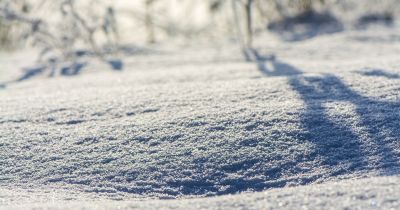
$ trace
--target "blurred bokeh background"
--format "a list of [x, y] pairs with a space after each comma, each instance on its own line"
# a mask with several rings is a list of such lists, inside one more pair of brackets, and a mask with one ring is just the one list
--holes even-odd
[[[143, 44], [164, 42], [178, 39], [193, 42], [202, 40], [213, 41], [230, 40], [235, 39], [235, 26], [232, 11], [232, 1], [226, 0], [141, 0], [134, 1], [116, 0], [87, 0], [83, 1], [57, 0], [0, 0], [0, 48], [9, 49], [24, 47], [32, 44], [34, 31], [45, 31], [58, 39], [68, 40], [75, 39], [77, 45], [83, 45], [89, 43], [80, 43], [79, 36], [85, 36], [86, 30], [93, 30], [95, 42], [101, 45], [113, 43], [136, 43]], [[327, 18], [334, 19], [342, 24], [344, 28], [351, 28], [358, 27], [362, 18], [367, 21], [379, 20], [394, 21], [395, 17], [399, 10], [398, 1], [394, 0], [367, 0], [361, 1], [351, 0], [255, 0], [253, 4], [253, 18], [255, 34], [262, 32], [279, 28], [289, 29], [282, 20], [298, 17], [300, 22], [306, 20], [301, 20], [301, 16], [312, 10], [319, 14], [314, 19], [321, 21]], [[36, 28], [27, 22], [41, 21]], [[311, 16], [307, 21], [313, 21]]]
[[138, 0], [134, 1], [116, 0], [0, 0], [0, 51], [11, 52], [16, 50], [37, 49], [37, 62], [50, 66], [56, 63], [70, 62], [73, 68], [81, 68], [82, 64], [77, 65], [76, 58], [86, 55], [99, 58], [110, 63], [113, 68], [120, 69], [123, 61], [116, 59], [110, 61], [109, 57], [115, 58], [119, 52], [132, 52], [138, 49], [137, 46], [150, 46], [154, 48], [164, 45], [184, 46], [189, 45], [205, 45], [217, 46], [229, 43], [236, 44], [248, 38], [246, 32], [248, 26], [246, 5], [251, 4], [251, 35], [254, 39], [265, 34], [285, 42], [295, 42], [310, 39], [316, 36], [341, 32], [347, 30], [363, 30], [374, 24], [378, 24], [390, 27], [396, 27], [396, 17], [400, 9], [398, 0], [241, 0]]

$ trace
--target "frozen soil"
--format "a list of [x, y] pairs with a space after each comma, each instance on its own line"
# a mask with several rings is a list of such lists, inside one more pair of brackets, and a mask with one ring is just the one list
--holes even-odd
[[[373, 208], [380, 205], [386, 207], [399, 207], [400, 129], [400, 67], [398, 56], [400, 52], [399, 30], [381, 28], [364, 31], [349, 31], [323, 36], [300, 42], [284, 43], [267, 36], [257, 40], [262, 59], [256, 63], [244, 62], [235, 46], [211, 47], [189, 47], [184, 50], [171, 49], [127, 57], [122, 72], [111, 71], [99, 64], [92, 64], [78, 76], [47, 78], [44, 74], [18, 82], [9, 82], [19, 78], [17, 73], [7, 73], [11, 67], [20, 65], [26, 55], [16, 53], [12, 59], [1, 58], [3, 68], [0, 73], [4, 85], [0, 92], [0, 197], [6, 205], [20, 205], [22, 199], [45, 208], [58, 208], [48, 200], [50, 195], [57, 201], [68, 201], [71, 207], [93, 208], [120, 205], [124, 208], [194, 208], [201, 207], [218, 209], [272, 207], [298, 207], [304, 205], [348, 207], [362, 206]], [[180, 198], [172, 201], [144, 201], [157, 198]], [[133, 199], [141, 199], [132, 203], [125, 202]], [[211, 198], [185, 198], [219, 196]], [[103, 201], [111, 199], [124, 202]], [[242, 193], [234, 196], [224, 195]]]

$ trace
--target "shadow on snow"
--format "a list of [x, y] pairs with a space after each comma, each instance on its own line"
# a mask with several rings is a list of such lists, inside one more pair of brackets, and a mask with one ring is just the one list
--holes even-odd
[[[25, 81], [33, 78], [47, 73], [49, 77], [53, 77], [57, 75], [64, 76], [75, 76], [81, 74], [84, 70], [90, 63], [91, 60], [96, 59], [95, 53], [88, 50], [76, 50], [70, 56], [77, 58], [75, 62], [64, 62], [58, 58], [52, 57], [43, 62], [38, 65], [33, 66], [23, 69], [23, 74], [18, 78], [14, 80], [2, 83], [0, 83], [0, 89], [6, 88], [6, 86], [13, 83]], [[150, 52], [149, 49], [142, 48], [131, 45], [124, 45], [119, 47], [116, 49], [104, 49], [104, 54], [107, 57], [117, 52], [123, 54], [127, 56], [131, 56]], [[100, 60], [109, 66], [111, 70], [118, 71], [124, 71], [124, 63], [122, 59], [114, 58], [104, 58]]]
[[384, 70], [378, 69], [367, 69], [358, 71], [355, 72], [365, 76], [382, 77], [389, 79], [400, 79], [400, 75], [398, 74], [389, 72]]
[[280, 36], [283, 40], [291, 42], [300, 41], [313, 38], [321, 35], [342, 32], [344, 28], [343, 24], [332, 14], [328, 12], [319, 12], [311, 10], [312, 11], [307, 11], [297, 15], [293, 16], [284, 17], [283, 19], [269, 23], [267, 27], [270, 31], [275, 33]]
[[[289, 85], [298, 94], [306, 106], [300, 115], [301, 126], [305, 131], [300, 136], [300, 141], [311, 141], [315, 146], [315, 152], [308, 158], [318, 160], [320, 164], [329, 168], [331, 175], [337, 175], [369, 169], [378, 169], [382, 175], [396, 174], [395, 169], [400, 166], [400, 142], [397, 140], [400, 135], [400, 102], [393, 102], [377, 101], [361, 95], [351, 89], [335, 75], [329, 74], [314, 76], [308, 76], [302, 75], [302, 71], [291, 65], [283, 62], [275, 58], [275, 56], [260, 56], [256, 51], [257, 65], [259, 70], [267, 77], [280, 76], [287, 76]], [[325, 103], [337, 103], [346, 102], [354, 107], [353, 116], [340, 116], [340, 123], [330, 117]], [[398, 75], [389, 74], [382, 71], [373, 71], [370, 75], [382, 76], [390, 78], [398, 78]]]

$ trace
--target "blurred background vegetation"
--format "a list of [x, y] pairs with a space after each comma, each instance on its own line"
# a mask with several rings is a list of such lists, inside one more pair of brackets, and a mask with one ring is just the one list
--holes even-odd
[[[72, 34], [77, 32], [75, 27], [85, 27], [72, 18], [73, 14], [69, 13], [67, 6], [68, 2], [73, 6], [75, 11], [90, 29], [95, 31], [93, 35], [97, 42], [102, 43], [118, 42], [153, 43], [165, 41], [172, 38], [193, 39], [230, 39], [234, 38], [235, 25], [232, 18], [232, 0], [139, 0], [135, 1], [115, 0], [86, 0], [82, 1], [56, 0], [0, 0], [0, 8], [7, 8], [19, 15], [35, 20], [40, 20], [43, 26], [46, 25], [48, 32], [55, 36], [62, 36], [67, 40]], [[370, 14], [380, 14], [395, 15], [398, 8], [398, 0], [366, 0], [362, 1], [352, 0], [254, 0], [252, 13], [255, 33], [266, 30], [269, 23], [309, 11], [328, 11], [343, 21], [348, 21], [362, 15], [361, 13]], [[29, 25], [16, 21], [6, 21], [5, 13], [0, 11], [4, 15], [0, 15], [0, 48], [7, 49], [21, 47], [28, 44], [32, 44], [29, 36], [32, 30]]]
[[[251, 46], [251, 39], [265, 33], [273, 34], [285, 41], [299, 41], [310, 38], [320, 34], [333, 33], [349, 29], [359, 30], [365, 28], [366, 24], [372, 22], [381, 22], [389, 26], [395, 25], [396, 15], [399, 10], [398, 0], [246, 0], [138, 0], [132, 1], [118, 0], [0, 0], [0, 50], [8, 51], [30, 47], [41, 49], [37, 60], [47, 63], [63, 62], [67, 61], [75, 64], [78, 57], [84, 54], [89, 54], [105, 61], [109, 61], [109, 56], [116, 53], [128, 44], [143, 46], [170, 43], [205, 43], [242, 42], [242, 48]], [[251, 16], [251, 24], [248, 20], [249, 12]]]

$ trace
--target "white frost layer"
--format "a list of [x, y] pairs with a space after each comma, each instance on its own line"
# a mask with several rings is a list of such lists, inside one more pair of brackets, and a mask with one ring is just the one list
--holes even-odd
[[400, 46], [395, 31], [372, 31], [349, 32], [319, 37], [299, 43], [283, 43], [258, 40], [263, 52], [275, 54], [276, 59], [267, 59], [258, 65], [240, 60], [238, 50], [231, 46], [220, 49], [187, 49], [182, 52], [160, 53], [134, 56], [126, 59], [124, 72], [116, 72], [94, 65], [81, 75], [69, 78], [61, 77], [49, 79], [42, 75], [22, 82], [8, 83], [0, 92], [0, 188], [7, 189], [65, 190], [84, 194], [87, 198], [96, 197], [122, 199], [157, 197], [164, 198], [202, 197], [310, 184], [355, 177], [398, 174], [400, 158], [400, 109], [399, 96], [400, 82], [398, 57]]
[[[101, 210], [122, 210], [145, 209], [183, 209], [187, 210], [192, 209], [396, 209], [400, 208], [400, 177], [396, 177], [384, 177], [342, 181], [308, 186], [294, 187], [270, 190], [258, 193], [247, 193], [236, 195], [223, 196], [207, 198], [168, 200], [122, 201], [99, 200], [90, 202], [86, 201], [67, 201], [51, 200], [43, 195], [36, 197], [34, 193], [20, 194], [12, 198], [21, 198], [12, 205], [7, 205], [0, 209], [49, 210], [77, 209], [86, 210], [92, 209]], [[6, 194], [10, 192], [0, 190], [0, 199], [3, 193]]]

